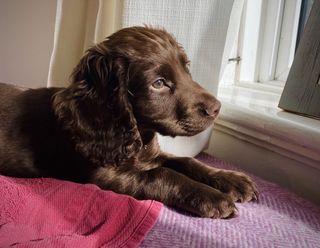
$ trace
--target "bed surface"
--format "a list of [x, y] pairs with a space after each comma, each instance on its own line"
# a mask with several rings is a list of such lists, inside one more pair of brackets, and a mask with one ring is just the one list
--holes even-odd
[[[138, 201], [128, 196], [116, 194], [110, 191], [104, 191], [91, 184], [83, 185], [70, 182], [47, 178], [37, 179], [22, 179], [0, 176], [0, 247], [89, 247], [132, 247], [155, 248], [159, 247], [172, 248], [182, 247], [189, 248], [218, 248], [233, 247], [238, 248], [247, 247], [251, 248], [270, 247], [301, 247], [305, 248], [320, 247], [320, 208], [277, 185], [263, 180], [257, 177], [253, 177], [260, 193], [258, 202], [238, 204], [239, 217], [227, 220], [202, 218], [192, 216], [187, 213], [180, 213], [155, 201]], [[209, 165], [226, 169], [238, 169], [229, 164], [214, 158], [206, 154], [200, 154], [197, 158]]]
[[[275, 184], [253, 177], [257, 184], [260, 195], [259, 202], [237, 204], [239, 211], [239, 217], [228, 220], [221, 220], [203, 219], [178, 213], [172, 209], [165, 207], [162, 208], [160, 215], [153, 229], [148, 234], [140, 246], [145, 248], [158, 247], [168, 247], [172, 248], [179, 247], [206, 247], [210, 248], [227, 247], [233, 247], [237, 248], [244, 247], [256, 248], [265, 247], [304, 247], [302, 248], [320, 247], [320, 208], [297, 196], [283, 188]], [[231, 165], [205, 154], [200, 154], [197, 158], [209, 165], [226, 169], [233, 169], [240, 170]]]

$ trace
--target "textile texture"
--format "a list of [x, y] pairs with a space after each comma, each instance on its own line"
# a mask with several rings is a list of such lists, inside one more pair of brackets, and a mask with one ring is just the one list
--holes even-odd
[[93, 185], [84, 185], [52, 179], [20, 179], [0, 176], [0, 247], [82, 247], [137, 247], [146, 234], [152, 227], [158, 217], [162, 204], [154, 201], [138, 201], [128, 196], [116, 194], [110, 191], [104, 191]]
[[[206, 247], [210, 248], [229, 247], [241, 248], [242, 247], [304, 247], [302, 248], [320, 247], [320, 208], [301, 198], [279, 186], [256, 177], [252, 176], [257, 185], [260, 194], [259, 201], [242, 204], [237, 204], [240, 215], [236, 218], [227, 220], [215, 219], [205, 219], [179, 213], [172, 209], [165, 207], [162, 209], [158, 221], [142, 243], [141, 247], [149, 248], [158, 247], [168, 247], [172, 248], [185, 247], [191, 248], [196, 247]], [[205, 154], [201, 154], [197, 158], [209, 165], [225, 169], [234, 169], [239, 170], [229, 164], [214, 158]]]

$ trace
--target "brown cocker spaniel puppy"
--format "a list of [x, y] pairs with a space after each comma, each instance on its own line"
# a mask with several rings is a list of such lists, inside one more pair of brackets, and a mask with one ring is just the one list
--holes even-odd
[[220, 218], [234, 217], [236, 213], [235, 201], [246, 202], [257, 198], [256, 188], [249, 177], [241, 173], [211, 168], [192, 158], [172, 156], [161, 151], [157, 142], [156, 133], [172, 136], [180, 135], [189, 136], [197, 134], [212, 124], [220, 109], [220, 102], [193, 80], [188, 69], [188, 60], [181, 46], [165, 30], [145, 27], [133, 27], [120, 30], [87, 51], [74, 70], [70, 86], [66, 88], [45, 88], [22, 91], [9, 85], [0, 84], [0, 174], [19, 177], [51, 177], [85, 183], [94, 183], [102, 188], [129, 195], [139, 199], [154, 199], [174, 207], [188, 211], [203, 217]]

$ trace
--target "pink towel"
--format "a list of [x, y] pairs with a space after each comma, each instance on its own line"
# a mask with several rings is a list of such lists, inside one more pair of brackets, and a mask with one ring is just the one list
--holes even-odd
[[162, 204], [154, 201], [138, 201], [131, 197], [114, 193], [110, 191], [104, 191], [91, 184], [84, 185], [52, 179], [20, 179], [0, 176], [0, 247], [73, 247], [137, 247], [154, 224], [159, 214]]

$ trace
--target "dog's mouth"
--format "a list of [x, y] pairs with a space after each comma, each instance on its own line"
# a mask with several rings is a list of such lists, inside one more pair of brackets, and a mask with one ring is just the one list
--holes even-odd
[[179, 126], [184, 133], [179, 135], [188, 136], [192, 136], [197, 134], [203, 131], [209, 127], [213, 122], [214, 118], [207, 118], [204, 120], [190, 120], [186, 119], [180, 120], [177, 121], [177, 125]]

